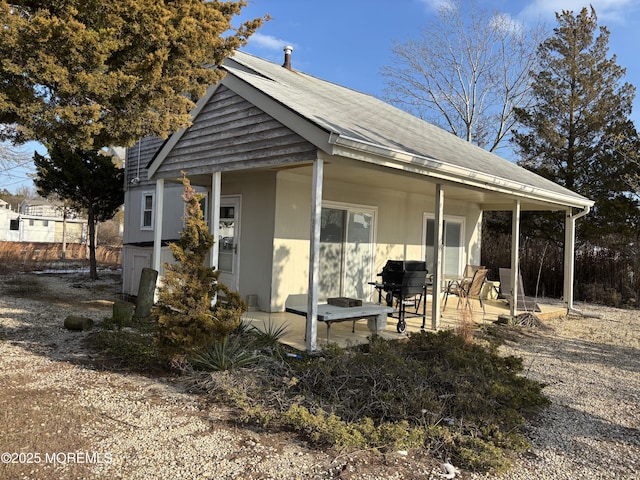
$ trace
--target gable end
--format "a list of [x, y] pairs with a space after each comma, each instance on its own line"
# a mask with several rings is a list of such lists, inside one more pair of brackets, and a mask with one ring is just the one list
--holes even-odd
[[154, 175], [159, 178], [179, 177], [182, 170], [189, 175], [218, 171], [226, 171], [311, 161], [316, 158], [316, 147], [222, 84], [198, 114], [193, 123], [184, 133], [176, 144], [166, 156]]

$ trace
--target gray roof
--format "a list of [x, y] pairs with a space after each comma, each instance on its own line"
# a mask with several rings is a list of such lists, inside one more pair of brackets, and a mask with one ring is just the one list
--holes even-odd
[[505, 183], [522, 185], [522, 190], [532, 188], [551, 197], [558, 196], [570, 200], [571, 204], [587, 206], [594, 204], [590, 200], [509, 161], [472, 144], [448, 132], [369, 95], [296, 71], [290, 71], [275, 63], [238, 51], [234, 56], [226, 61], [223, 68], [230, 74], [248, 84], [327, 133], [328, 137], [344, 139], [348, 142], [409, 156], [419, 164], [434, 165], [462, 172], [468, 177], [478, 174], [491, 179], [497, 184]]

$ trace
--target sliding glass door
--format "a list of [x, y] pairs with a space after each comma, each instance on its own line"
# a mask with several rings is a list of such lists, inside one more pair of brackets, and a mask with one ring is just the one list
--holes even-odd
[[[443, 271], [445, 275], [459, 275], [462, 273], [464, 258], [464, 218], [460, 217], [450, 217], [446, 216], [444, 220], [444, 233]], [[425, 251], [425, 258], [429, 272], [434, 272], [435, 220], [433, 216], [425, 215], [424, 227]]]
[[367, 284], [373, 279], [375, 209], [335, 204], [322, 207], [321, 218], [319, 292], [320, 299], [325, 300], [330, 297], [337, 297], [342, 296], [363, 299], [368, 299], [372, 288]]

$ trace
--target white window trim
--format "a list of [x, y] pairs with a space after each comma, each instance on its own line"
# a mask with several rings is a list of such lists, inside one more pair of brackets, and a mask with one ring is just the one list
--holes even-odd
[[[141, 205], [140, 228], [142, 230], [154, 230], [155, 220], [155, 204], [156, 206], [155, 197], [155, 191], [143, 191], [141, 198]], [[146, 198], [150, 196], [152, 205], [151, 210], [151, 218], [150, 225], [146, 225], [144, 224], [146, 208], [145, 210]]]
[[[466, 217], [454, 215], [444, 215], [444, 221], [455, 222], [461, 225], [461, 244], [460, 254], [458, 262], [459, 271], [456, 273], [459, 275], [463, 274], [462, 270], [466, 265], [467, 252], [466, 231]], [[435, 220], [435, 214], [433, 213], [423, 212], [422, 237], [422, 258], [426, 260], [427, 256], [426, 248], [427, 220]]]

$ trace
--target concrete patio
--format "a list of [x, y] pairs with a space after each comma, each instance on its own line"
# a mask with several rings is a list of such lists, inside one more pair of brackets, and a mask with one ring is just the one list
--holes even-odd
[[[503, 300], [484, 300], [486, 313], [484, 314], [477, 300], [471, 300], [471, 311], [466, 310], [461, 306], [457, 308], [458, 301], [457, 297], [451, 296], [448, 301], [447, 307], [443, 310], [438, 329], [454, 329], [462, 322], [463, 316], [470, 314], [473, 321], [476, 326], [495, 322], [500, 315], [509, 315], [509, 305]], [[244, 313], [243, 319], [261, 330], [286, 325], [286, 332], [280, 341], [301, 351], [305, 351], [305, 331], [306, 321], [305, 317], [287, 312], [269, 313], [257, 311]], [[367, 321], [361, 320], [355, 322], [355, 331], [352, 333], [353, 321], [334, 322], [331, 327], [331, 343], [336, 343], [341, 346], [346, 346], [367, 343], [371, 332], [367, 326]], [[412, 318], [407, 318], [407, 328], [404, 334], [399, 334], [396, 329], [397, 319], [388, 317], [386, 329], [379, 332], [384, 339], [403, 339], [411, 332], [420, 332], [422, 324], [422, 317]], [[552, 317], [556, 318], [564, 315], [566, 311], [562, 303], [557, 301], [550, 301], [546, 303], [537, 302], [542, 312], [535, 312], [536, 316], [542, 320]], [[319, 350], [326, 346], [327, 330], [326, 325], [322, 322], [318, 322], [317, 333], [317, 346]], [[433, 331], [431, 327], [431, 300], [427, 301], [427, 317], [424, 331]]]

